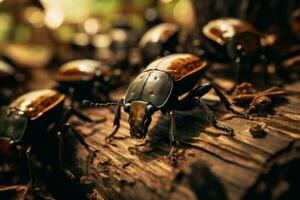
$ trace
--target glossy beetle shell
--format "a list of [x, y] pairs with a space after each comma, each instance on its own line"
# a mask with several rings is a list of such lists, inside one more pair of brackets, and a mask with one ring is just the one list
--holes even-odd
[[65, 97], [66, 96], [54, 90], [48, 89], [44, 89], [42, 90], [32, 91], [21, 96], [12, 102], [9, 106], [9, 107], [13, 107], [26, 113], [27, 116], [32, 120], [34, 120], [38, 118], [45, 113], [64, 101]]
[[12, 66], [3, 61], [0, 60], [0, 79], [5, 78], [12, 77], [14, 75], [15, 71]]
[[179, 28], [176, 24], [168, 23], [164, 23], [157, 25], [148, 30], [141, 39], [139, 43], [139, 49], [140, 47], [142, 58], [143, 56], [144, 63], [148, 63], [147, 64], [156, 58], [164, 55], [167, 53], [172, 53], [176, 52], [176, 49], [179, 42]]
[[158, 108], [163, 106], [166, 103], [170, 96], [173, 88], [173, 83], [172, 78], [166, 73], [161, 71], [155, 70], [151, 70], [153, 71], [147, 71], [140, 74], [139, 74], [129, 87], [125, 96], [124, 102], [126, 103], [130, 103], [131, 101], [135, 101], [142, 100], [151, 103]]
[[168, 23], [163, 23], [158, 25], [157, 25], [148, 30], [141, 39], [139, 45], [141, 48], [145, 47], [147, 43], [164, 43], [173, 35], [180, 30], [176, 24]]
[[207, 62], [201, 60], [197, 57], [193, 55], [189, 54], [171, 54], [173, 55], [166, 56], [155, 61], [149, 64], [145, 70], [144, 71], [154, 70], [158, 70], [163, 71], [167, 73], [172, 77], [174, 81], [180, 81], [180, 80], [201, 70], [207, 65]]
[[93, 60], [85, 59], [81, 59], [83, 60], [77, 60], [66, 63], [60, 67], [57, 79], [62, 82], [66, 81], [89, 81], [93, 79], [96, 75], [101, 75], [105, 76], [109, 73], [109, 69], [104, 67], [103, 66], [101, 62]]
[[[140, 74], [136, 77], [129, 87], [125, 96], [124, 103], [129, 103], [132, 101], [142, 100], [151, 103], [158, 108], [164, 106], [167, 102], [173, 91], [174, 90], [181, 90], [179, 91], [175, 91], [176, 94], [180, 94], [186, 92], [194, 87], [196, 83], [199, 79], [199, 73], [204, 69], [207, 64], [205, 61], [202, 61], [197, 57], [190, 54], [173, 54], [156, 60], [148, 65], [148, 67]], [[184, 82], [188, 86], [180, 87], [179, 83], [183, 80], [188, 80]]]
[[256, 29], [250, 24], [246, 22], [237, 19], [231, 18], [221, 18], [223, 19], [219, 19], [211, 21], [206, 25], [202, 28], [204, 36], [217, 43], [220, 45], [225, 45], [236, 33], [245, 32], [256, 32]]

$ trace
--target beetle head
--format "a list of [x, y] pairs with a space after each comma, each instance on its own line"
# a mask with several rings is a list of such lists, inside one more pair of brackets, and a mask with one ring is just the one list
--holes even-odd
[[154, 106], [148, 103], [149, 102], [139, 101], [134, 101], [130, 103], [132, 104], [125, 104], [124, 108], [126, 113], [127, 111], [129, 114], [129, 119], [128, 119], [130, 126], [130, 133], [133, 138], [145, 138], [146, 135], [148, 131], [148, 127], [149, 127], [151, 121], [151, 117], [155, 110]]
[[237, 33], [228, 43], [226, 47], [227, 48], [227, 52], [229, 56], [232, 60], [240, 59], [240, 61], [246, 63], [257, 62], [260, 56], [262, 49], [262, 47], [259, 35], [255, 33], [249, 32], [240, 32], [242, 33]]

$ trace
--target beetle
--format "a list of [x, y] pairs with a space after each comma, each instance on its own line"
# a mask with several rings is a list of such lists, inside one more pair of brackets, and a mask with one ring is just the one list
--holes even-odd
[[179, 34], [180, 30], [179, 26], [173, 23], [161, 23], [151, 28], [144, 34], [140, 40], [138, 45], [144, 62], [148, 64], [152, 60], [170, 53], [175, 53], [176, 49], [179, 44]]
[[[75, 115], [83, 121], [93, 122], [93, 120], [71, 107], [66, 108], [64, 105], [65, 95], [53, 89], [43, 89], [26, 93], [12, 101], [7, 107], [2, 108], [0, 115], [0, 141], [2, 148], [0, 154], [9, 161], [14, 154], [22, 154], [26, 155], [28, 166], [30, 182], [32, 186], [31, 157], [34, 152], [42, 158], [51, 163], [59, 164], [62, 170], [71, 180], [75, 180], [75, 175], [69, 170], [64, 167], [63, 136], [70, 129], [75, 136], [75, 137], [88, 151], [91, 158], [95, 151], [86, 143], [80, 134], [68, 121], [71, 116]], [[52, 139], [58, 137], [59, 145], [57, 150], [52, 148], [57, 146], [57, 139]]]
[[122, 14], [117, 16], [117, 17], [112, 24], [112, 26], [109, 32], [109, 36], [111, 40], [111, 43], [109, 47], [111, 51], [112, 54], [109, 63], [116, 68], [117, 68], [123, 71], [128, 70], [128, 66], [132, 65], [131, 64], [131, 57], [133, 53], [135, 47], [136, 41], [136, 34], [129, 20], [127, 15]]
[[99, 61], [88, 59], [79, 59], [81, 60], [76, 60], [68, 62], [64, 64], [59, 68], [57, 76], [57, 80], [59, 83], [58, 89], [63, 92], [74, 92], [74, 98], [80, 100], [84, 96], [90, 96], [95, 99], [99, 99], [105, 101], [110, 100], [108, 92], [110, 87], [113, 87], [112, 78], [113, 80], [113, 72], [110, 68]]
[[145, 138], [150, 124], [153, 113], [159, 110], [169, 115], [171, 123], [170, 133], [170, 142], [171, 146], [170, 157], [177, 142], [175, 126], [175, 110], [185, 111], [190, 110], [198, 106], [206, 111], [209, 120], [214, 127], [227, 133], [229, 137], [233, 136], [233, 129], [219, 124], [212, 113], [206, 105], [200, 98], [213, 89], [228, 110], [240, 116], [246, 116], [234, 110], [229, 102], [223, 94], [217, 87], [210, 83], [199, 85], [197, 84], [207, 65], [207, 62], [191, 54], [172, 54], [156, 60], [149, 64], [133, 81], [128, 88], [124, 97], [117, 103], [106, 103], [108, 104], [94, 103], [86, 100], [82, 102], [86, 105], [97, 107], [117, 105], [114, 122], [114, 128], [106, 139], [111, 140], [117, 132], [120, 126], [121, 108], [123, 106], [125, 112], [129, 114], [128, 121], [130, 125], [130, 135], [134, 138]]
[[264, 74], [265, 82], [268, 82], [267, 62], [272, 60], [270, 55], [273, 53], [272, 46], [274, 41], [269, 39], [258, 32], [251, 24], [241, 20], [233, 18], [221, 18], [219, 19], [213, 20], [208, 23], [203, 27], [200, 35], [203, 42], [204, 54], [207, 58], [222, 62], [231, 62], [235, 63], [236, 67], [236, 81], [241, 83], [241, 79], [245, 77], [249, 78], [249, 76], [245, 76], [253, 71], [253, 66], [261, 62], [264, 66]]

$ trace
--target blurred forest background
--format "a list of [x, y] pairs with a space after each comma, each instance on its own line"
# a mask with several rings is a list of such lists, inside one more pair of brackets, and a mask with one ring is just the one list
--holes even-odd
[[[265, 33], [275, 33], [277, 37], [282, 39], [285, 46], [300, 40], [300, 9], [298, 0], [279, 1], [275, 0], [205, 0], [201, 1], [195, 0], [0, 0], [0, 55], [16, 60], [24, 66], [36, 66], [38, 62], [42, 67], [54, 57], [64, 61], [80, 57], [91, 57], [106, 60], [110, 59], [112, 54], [111, 47], [112, 43], [118, 43], [132, 41], [128, 45], [134, 46], [144, 32], [152, 26], [161, 22], [174, 22], [178, 24], [188, 33], [197, 38], [202, 26], [210, 20], [221, 17], [236, 17], [251, 22], [261, 31]], [[93, 52], [87, 50], [85, 54], [73, 54], [74, 47], [92, 47]], [[119, 29], [128, 30], [125, 34]], [[18, 51], [19, 57], [13, 56]]]

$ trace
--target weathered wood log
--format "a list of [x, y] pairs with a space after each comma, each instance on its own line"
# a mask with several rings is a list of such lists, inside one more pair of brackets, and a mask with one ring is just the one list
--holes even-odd
[[[107, 122], [95, 126], [84, 123], [78, 124], [78, 119], [74, 119], [77, 123], [77, 129], [86, 134], [94, 133], [86, 137], [87, 142], [99, 151], [91, 166], [91, 175], [97, 186], [97, 190], [102, 194], [105, 199], [236, 199], [277, 199], [284, 196], [293, 195], [299, 195], [296, 188], [300, 181], [299, 169], [300, 165], [300, 128], [299, 124], [300, 116], [300, 82], [285, 87], [288, 93], [287, 100], [274, 108], [276, 114], [257, 118], [253, 121], [229, 117], [224, 108], [220, 105], [213, 106], [213, 110], [221, 124], [234, 128], [235, 136], [232, 140], [219, 131], [211, 127], [205, 119], [205, 113], [198, 109], [188, 112], [176, 112], [176, 119], [177, 130], [181, 146], [177, 152], [177, 163], [172, 163], [167, 157], [169, 149], [168, 133], [169, 125], [169, 118], [158, 113], [153, 116], [153, 120], [148, 137], [144, 142], [130, 138], [126, 113], [122, 115], [121, 127], [115, 140], [111, 143], [106, 143], [105, 138], [112, 128], [114, 114], [109, 109], [90, 109], [86, 111], [92, 118], [107, 117]], [[264, 135], [257, 137], [250, 133], [250, 128], [260, 123], [265, 123]], [[76, 168], [85, 169], [86, 151], [78, 150]], [[120, 97], [125, 90], [121, 90], [115, 97]]]

